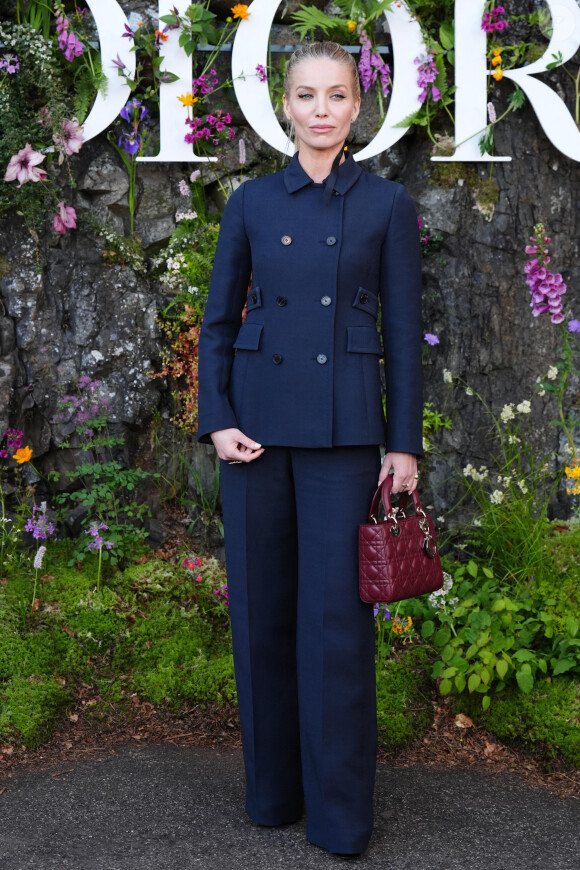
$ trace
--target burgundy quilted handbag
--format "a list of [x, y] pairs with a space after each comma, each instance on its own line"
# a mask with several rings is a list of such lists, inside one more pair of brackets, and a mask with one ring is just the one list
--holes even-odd
[[[359, 589], [361, 600], [371, 603], [389, 603], [433, 592], [441, 588], [443, 584], [443, 574], [431, 516], [424, 512], [417, 491], [412, 492], [415, 513], [407, 516], [408, 495], [403, 493], [396, 508], [391, 506], [392, 475], [389, 475], [374, 494], [369, 513], [369, 522], [359, 526]], [[385, 514], [383, 522], [378, 520], [381, 496]]]

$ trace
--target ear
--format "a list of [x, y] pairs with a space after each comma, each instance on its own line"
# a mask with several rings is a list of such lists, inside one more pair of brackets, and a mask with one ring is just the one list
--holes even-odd
[[286, 118], [291, 122], [292, 118], [287, 99], [285, 93], [283, 96], [283, 108]]
[[359, 97], [355, 102], [353, 109], [353, 111], [351, 117], [351, 123], [353, 123], [358, 117], [360, 110], [361, 102], [361, 98]]

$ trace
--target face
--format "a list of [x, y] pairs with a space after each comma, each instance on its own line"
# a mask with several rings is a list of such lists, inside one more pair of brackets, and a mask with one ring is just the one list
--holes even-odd
[[335, 150], [346, 140], [351, 124], [358, 115], [360, 107], [360, 98], [355, 98], [352, 72], [349, 66], [327, 58], [320, 58], [301, 62], [294, 68], [290, 82], [290, 93], [284, 96], [284, 110], [288, 119], [294, 121], [296, 133], [300, 141], [300, 147], [317, 151]]

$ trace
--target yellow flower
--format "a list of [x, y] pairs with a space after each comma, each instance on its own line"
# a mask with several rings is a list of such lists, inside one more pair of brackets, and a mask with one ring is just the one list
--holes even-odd
[[183, 106], [193, 106], [198, 100], [198, 98], [193, 96], [193, 95], [190, 91], [184, 95], [178, 96], [178, 100], [182, 102]]
[[22, 464], [29, 461], [31, 459], [33, 451], [30, 447], [26, 446], [17, 450], [14, 454], [14, 458], [18, 464]]
[[233, 19], [238, 18], [248, 20], [250, 14], [252, 14], [248, 12], [248, 6], [245, 4], [237, 3], [234, 7], [230, 7], [233, 14]]
[[491, 61], [492, 65], [495, 67], [500, 64], [501, 64], [501, 56], [495, 56], [497, 57], [493, 57]]
[[493, 74], [493, 78], [497, 81], [500, 81], [503, 77], [503, 72], [500, 67], [498, 70], [497, 68]]
[[348, 21], [347, 19], [347, 29], [351, 32], [355, 30], [357, 25], [355, 21], [349, 19]]

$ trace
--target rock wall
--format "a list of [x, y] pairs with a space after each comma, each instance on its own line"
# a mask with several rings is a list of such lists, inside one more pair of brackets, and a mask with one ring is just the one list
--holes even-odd
[[[439, 515], [453, 507], [460, 493], [452, 468], [489, 462], [493, 447], [488, 417], [474, 397], [443, 382], [444, 368], [465, 379], [494, 409], [528, 398], [535, 382], [556, 361], [560, 332], [545, 316], [533, 319], [523, 269], [526, 259], [524, 248], [535, 223], [543, 220], [552, 238], [553, 269], [562, 272], [568, 285], [565, 308], [580, 317], [577, 209], [580, 193], [580, 166], [551, 147], [528, 105], [500, 127], [496, 139], [497, 153], [512, 155], [512, 162], [493, 166], [493, 181], [500, 193], [492, 215], [475, 193], [489, 177], [489, 165], [435, 165], [429, 161], [431, 144], [420, 130], [409, 133], [389, 152], [367, 162], [366, 169], [407, 184], [430, 236], [442, 236], [441, 248], [424, 259], [425, 331], [437, 334], [441, 344], [425, 348], [425, 398], [453, 418], [453, 428], [436, 439], [441, 455], [430, 456], [427, 501]], [[0, 222], [0, 426], [24, 428], [39, 471], [67, 467], [66, 453], [57, 449], [71, 429], [57, 419], [58, 396], [87, 374], [101, 382], [111, 404], [116, 427], [126, 435], [126, 460], [158, 467], [177, 478], [175, 435], [171, 430], [168, 385], [147, 375], [159, 362], [163, 342], [155, 312], [169, 302], [166, 290], [149, 276], [122, 266], [107, 266], [102, 257], [103, 243], [85, 226], [63, 238], [49, 231], [42, 241], [42, 268], [38, 271], [34, 247], [17, 215]], [[78, 184], [68, 200], [77, 208], [86, 208], [121, 232], [128, 230], [127, 175], [104, 136], [85, 145], [72, 165]], [[148, 164], [139, 167], [136, 227], [147, 257], [155, 254], [171, 235], [180, 205], [179, 182], [194, 166]], [[531, 416], [534, 436], [554, 466], [563, 459], [561, 431], [549, 423], [555, 416], [555, 402], [548, 396], [535, 399]], [[243, 125], [239, 111], [233, 107], [234, 118], [248, 148], [248, 176], [280, 166], [280, 158]], [[177, 448], [200, 473], [206, 492], [214, 483], [210, 448], [195, 446], [193, 437], [186, 437]], [[357, 143], [368, 141], [377, 117], [367, 107], [356, 129]], [[580, 389], [577, 377], [571, 383], [568, 405], [579, 406]], [[139, 16], [154, 12], [145, 4], [134, 4]], [[186, 472], [185, 481], [195, 502], [195, 484]], [[281, 25], [276, 42], [292, 41]], [[562, 514], [568, 507], [561, 498], [553, 510]], [[229, 159], [237, 166], [237, 154]]]

